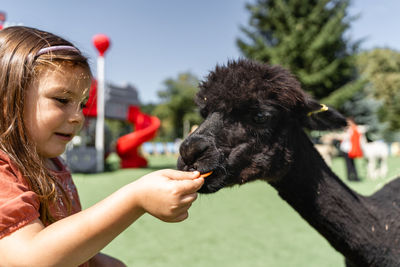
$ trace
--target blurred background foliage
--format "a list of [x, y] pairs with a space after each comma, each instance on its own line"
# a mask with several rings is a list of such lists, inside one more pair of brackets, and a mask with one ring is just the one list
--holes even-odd
[[[348, 33], [351, 23], [358, 18], [349, 15], [348, 10], [351, 0], [257, 0], [245, 7], [250, 14], [248, 24], [240, 26], [242, 34], [236, 41], [238, 47], [244, 57], [271, 64], [280, 65], [290, 70], [300, 81], [304, 90], [318, 100], [337, 109], [346, 116], [354, 118], [357, 123], [369, 125], [371, 139], [384, 139], [388, 141], [400, 140], [398, 132], [400, 128], [400, 75], [400, 52], [387, 48], [377, 48], [367, 51], [360, 51], [361, 40], [352, 40]], [[160, 102], [145, 105], [141, 108], [146, 112], [159, 117], [163, 123], [157, 139], [163, 141], [171, 141], [185, 136], [192, 125], [199, 124], [201, 120], [193, 100], [198, 88], [199, 79], [189, 72], [165, 80], [164, 85], [158, 92]]]
[[370, 97], [379, 100], [381, 104], [377, 111], [380, 121], [386, 124], [382, 132], [385, 138], [390, 141], [399, 139], [398, 133], [397, 133], [400, 128], [400, 89], [400, 53], [388, 48], [377, 48], [370, 51], [364, 51], [359, 54], [357, 58], [357, 67], [361, 76], [369, 82], [366, 91], [369, 91]]
[[199, 79], [190, 73], [188, 72], [179, 74], [176, 79], [171, 78], [164, 80], [164, 88], [158, 91], [158, 95], [161, 101], [158, 105], [154, 105], [151, 113], [159, 118], [162, 122], [161, 128], [159, 131], [159, 139], [164, 141], [167, 140], [174, 140], [178, 138], [181, 138], [189, 132], [190, 125], [198, 124], [201, 122], [201, 118], [197, 110], [197, 108], [194, 102], [194, 97], [198, 89]]

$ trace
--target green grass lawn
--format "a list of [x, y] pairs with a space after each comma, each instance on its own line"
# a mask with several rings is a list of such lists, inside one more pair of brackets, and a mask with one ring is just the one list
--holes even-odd
[[[212, 195], [200, 195], [190, 210], [190, 216], [186, 221], [179, 223], [165, 223], [146, 214], [132, 225], [102, 251], [122, 260], [129, 266], [198, 267], [210, 266], [249, 267], [265, 266], [276, 267], [331, 267], [345, 266], [342, 256], [338, 253], [288, 205], [280, 199], [275, 190], [265, 182], [257, 181], [243, 186], [224, 189]], [[73, 174], [74, 180], [78, 188], [84, 208], [91, 206], [124, 185], [154, 170], [165, 168], [175, 168], [176, 157], [156, 156], [150, 158], [149, 169], [127, 169], [92, 175]], [[388, 177], [382, 180], [370, 181], [365, 178], [365, 163], [360, 160], [356, 162], [363, 181], [358, 183], [345, 181], [351, 188], [365, 195], [371, 194], [400, 173], [400, 158], [390, 158]], [[345, 177], [344, 160], [338, 157], [333, 163], [333, 169], [341, 177]]]

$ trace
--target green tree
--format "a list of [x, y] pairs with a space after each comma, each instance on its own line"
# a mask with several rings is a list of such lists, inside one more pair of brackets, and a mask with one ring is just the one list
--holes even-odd
[[197, 111], [194, 101], [194, 97], [198, 89], [199, 79], [190, 73], [183, 73], [178, 75], [177, 79], [167, 79], [164, 83], [165, 89], [158, 91], [158, 95], [162, 102], [155, 108], [153, 114], [161, 118], [162, 124], [160, 131], [160, 137], [164, 139], [168, 139], [172, 140], [176, 138], [182, 138], [184, 134], [184, 123], [185, 121], [191, 124], [198, 124], [202, 120]]
[[340, 108], [348, 98], [363, 87], [363, 83], [358, 82], [355, 64], [355, 56], [360, 42], [352, 42], [345, 34], [354, 18], [349, 16], [347, 12], [350, 0], [258, 0], [253, 4], [247, 4], [246, 7], [250, 14], [249, 26], [240, 28], [245, 36], [237, 40], [237, 44], [244, 56], [260, 61], [284, 66], [297, 76], [305, 90], [317, 99], [325, 98], [329, 102], [329, 97], [334, 91], [336, 95], [333, 101], [336, 108]]
[[142, 104], [141, 103], [140, 108], [143, 113], [149, 114], [153, 114], [153, 112], [155, 109], [157, 105], [158, 104], [152, 103], [145, 103], [147, 104]]
[[386, 125], [380, 122], [378, 114], [379, 110], [383, 104], [372, 96], [369, 86], [365, 90], [361, 90], [357, 92], [344, 102], [342, 109], [343, 113], [350, 117], [354, 118], [355, 122], [362, 125], [367, 125], [368, 127], [367, 137], [371, 140], [376, 140], [384, 138], [384, 133], [386, 129]]
[[385, 135], [394, 138], [392, 134], [393, 133], [400, 130], [400, 68], [400, 53], [388, 48], [379, 48], [368, 51], [365, 51], [359, 54], [357, 58], [357, 66], [363, 78], [370, 82], [369, 86], [374, 97], [381, 101], [382, 105], [379, 110], [379, 116], [381, 121], [387, 123], [387, 129]]

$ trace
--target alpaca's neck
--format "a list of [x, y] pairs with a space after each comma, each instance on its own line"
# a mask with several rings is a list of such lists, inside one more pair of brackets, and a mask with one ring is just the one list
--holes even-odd
[[371, 243], [378, 246], [373, 248], [379, 250], [379, 242], [375, 242], [379, 222], [374, 212], [374, 208], [368, 199], [355, 193], [344, 184], [329, 168], [315, 149], [312, 144], [303, 132], [301, 132], [293, 145], [294, 149], [294, 162], [292, 167], [288, 174], [277, 182], [271, 183], [279, 192], [280, 196], [285, 200], [306, 220], [319, 232], [339, 251], [353, 262], [370, 266], [376, 259], [370, 257]]

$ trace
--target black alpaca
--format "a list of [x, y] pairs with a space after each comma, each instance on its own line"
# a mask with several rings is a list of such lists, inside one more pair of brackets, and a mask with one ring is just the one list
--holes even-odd
[[200, 193], [213, 193], [224, 187], [248, 182], [257, 179], [265, 180], [277, 190], [282, 198], [286, 201], [312, 226], [329, 241], [334, 248], [344, 255], [348, 266], [400, 266], [400, 179], [396, 179], [370, 197], [362, 196], [347, 187], [329, 168], [316, 150], [303, 129], [325, 130], [341, 128], [346, 125], [345, 119], [334, 110], [318, 103], [302, 91], [298, 82], [288, 71], [276, 66], [270, 66], [247, 60], [239, 60], [217, 67], [201, 85], [195, 100], [205, 120], [196, 131], [186, 138], [180, 148], [180, 156], [177, 167], [182, 170], [198, 170], [202, 173], [214, 171], [205, 181], [204, 186], [200, 189]]

